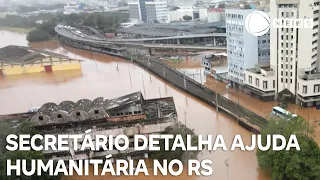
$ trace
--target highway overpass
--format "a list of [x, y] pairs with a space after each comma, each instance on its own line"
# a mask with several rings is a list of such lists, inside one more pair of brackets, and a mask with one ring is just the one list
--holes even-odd
[[[102, 39], [98, 37], [90, 35], [84, 34], [82, 32], [82, 36], [78, 35], [77, 35], [69, 30], [64, 28], [56, 28], [55, 31], [60, 35], [76, 41], [83, 42], [88, 42], [92, 44], [107, 46], [113, 45], [126, 46], [137, 46], [142, 48], [157, 49], [179, 49], [200, 50], [224, 50], [228, 49], [224, 46], [213, 46], [197, 45], [177, 44], [154, 44], [142, 43], [138, 41], [133, 42], [121, 41], [114, 41]], [[218, 34], [222, 34], [220, 33], [215, 33]], [[191, 35], [187, 35], [188, 37]], [[199, 37], [201, 37], [200, 34]]]

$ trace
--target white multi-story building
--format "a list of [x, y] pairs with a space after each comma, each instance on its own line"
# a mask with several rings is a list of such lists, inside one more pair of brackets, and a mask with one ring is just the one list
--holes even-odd
[[293, 0], [289, 1], [277, 0], [270, 0], [270, 16], [271, 20], [278, 18], [285, 19], [313, 19], [313, 28], [271, 28], [271, 55], [270, 64], [272, 69], [276, 75], [277, 86], [276, 91], [278, 95], [286, 94], [296, 98], [296, 103], [306, 106], [311, 106], [320, 103], [320, 73], [317, 72], [320, 70], [319, 57], [319, 48], [318, 50], [319, 42], [319, 0]]
[[[258, 67], [254, 69], [249, 69], [245, 71], [245, 75], [246, 79], [245, 84], [256, 92], [255, 94], [266, 95], [275, 95], [274, 97], [281, 100], [288, 98], [303, 106], [312, 106], [320, 104], [320, 81], [319, 42], [319, 0], [292, 0], [288, 1], [280, 0], [270, 0], [270, 18], [272, 23], [274, 19], [313, 19], [313, 28], [276, 28], [271, 25], [270, 34], [270, 64], [267, 74], [262, 73], [264, 69]], [[261, 86], [261, 82], [265, 83], [267, 81], [267, 86]]]
[[130, 19], [133, 20], [138, 21], [142, 21], [142, 17], [140, 5], [139, 0], [133, 0], [129, 2], [128, 3], [129, 9]]
[[269, 49], [270, 45], [270, 38], [269, 34], [259, 37], [254, 36], [249, 33], [245, 28], [245, 19], [250, 13], [254, 11], [253, 9], [226, 9], [226, 28], [227, 42], [228, 64], [229, 71], [228, 75], [231, 82], [232, 86], [236, 86], [243, 87], [245, 79], [244, 70], [247, 69], [254, 68], [256, 64], [264, 63], [269, 62], [270, 53]]
[[161, 22], [167, 22], [169, 18], [168, 6], [166, 0], [133, 0], [128, 3], [129, 9], [130, 19], [135, 20], [147, 22], [152, 22], [156, 21]]
[[169, 15], [167, 1], [165, 0], [154, 0], [152, 1], [147, 1], [145, 2], [146, 12], [146, 16], [147, 22], [157, 21], [160, 22], [164, 23], [168, 21]]

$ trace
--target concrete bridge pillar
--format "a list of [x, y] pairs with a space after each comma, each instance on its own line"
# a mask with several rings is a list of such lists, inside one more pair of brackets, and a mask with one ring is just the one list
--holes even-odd
[[177, 41], [178, 46], [180, 43], [178, 38]]
[[213, 45], [216, 46], [217, 45], [216, 41], [216, 37], [214, 37], [213, 41], [214, 39]]

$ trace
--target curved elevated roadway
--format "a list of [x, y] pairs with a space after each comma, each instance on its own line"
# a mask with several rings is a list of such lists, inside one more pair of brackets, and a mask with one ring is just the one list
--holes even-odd
[[[102, 39], [98, 37], [83, 34], [84, 37], [79, 36], [74, 34], [68, 30], [64, 28], [59, 28], [61, 29], [55, 29], [56, 32], [62, 36], [64, 36], [77, 41], [88, 42], [93, 44], [104, 45], [112, 45], [133, 46], [138, 46], [146, 48], [168, 49], [182, 49], [203, 50], [225, 50], [228, 48], [221, 46], [211, 46], [195, 45], [191, 45], [179, 44], [181, 45], [175, 44], [153, 44], [139, 43], [139, 40], [141, 43], [141, 39], [134, 39], [137, 41], [133, 42], [129, 42], [123, 39], [123, 41], [114, 41]], [[223, 33], [213, 33], [213, 35], [218, 35], [222, 34], [226, 35]], [[177, 37], [184, 38], [191, 35], [187, 35], [183, 36], [179, 36]], [[174, 39], [176, 37], [166, 37]], [[202, 37], [205, 37], [204, 33]], [[200, 35], [197, 36], [201, 37]]]

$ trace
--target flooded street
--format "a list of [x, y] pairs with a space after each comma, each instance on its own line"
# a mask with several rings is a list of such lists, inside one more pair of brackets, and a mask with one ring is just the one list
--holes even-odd
[[[113, 98], [137, 91], [141, 91], [145, 98], [155, 98], [167, 96], [173, 96], [176, 104], [179, 120], [184, 123], [198, 134], [206, 135], [209, 134], [215, 135], [222, 134], [228, 147], [232, 142], [234, 135], [241, 134], [245, 144], [251, 145], [250, 133], [239, 126], [234, 120], [222, 113], [217, 114], [215, 110], [194, 98], [182, 92], [161, 80], [139, 67], [125, 60], [87, 51], [73, 49], [69, 47], [59, 48], [57, 42], [48, 42], [44, 43], [31, 44], [33, 47], [42, 48], [55, 52], [59, 52], [68, 56], [82, 60], [82, 71], [69, 71], [54, 73], [50, 75], [42, 74], [23, 75], [6, 77], [0, 81], [0, 114], [5, 114], [23, 112], [34, 106], [40, 106], [47, 102], [51, 102], [60, 103], [61, 101], [68, 100], [76, 101], [84, 98], [93, 99], [100, 96], [107, 98]], [[129, 177], [63, 177], [67, 180], [135, 180], [167, 180], [172, 179], [183, 180], [196, 179], [203, 180], [207, 179], [226, 180], [234, 180], [269, 180], [268, 176], [260, 171], [258, 167], [257, 160], [255, 152], [245, 152], [238, 150], [232, 152], [219, 150], [211, 153], [204, 151], [199, 154], [199, 160], [204, 159], [212, 159], [214, 174], [210, 177], [189, 177], [185, 174], [178, 177], [149, 176]], [[25, 36], [17, 36], [16, 33], [0, 32], [1, 46], [9, 44], [12, 42], [24, 44]], [[230, 165], [227, 170], [224, 162], [227, 158]]]
[[[221, 94], [235, 102], [237, 102], [241, 105], [247, 108], [253, 112], [263, 117], [268, 118], [272, 110], [272, 107], [277, 106], [278, 106], [278, 103], [273, 101], [271, 102], [265, 102], [256, 98], [252, 97], [246, 93], [240, 92], [234, 89], [226, 89], [226, 84], [208, 77], [206, 79], [205, 86], [216, 91]], [[288, 104], [288, 111], [301, 116], [306, 120], [309, 120], [310, 125], [314, 125], [314, 121], [316, 120], [320, 120], [320, 110], [316, 110], [314, 107], [308, 108], [304, 108], [299, 105], [295, 104]], [[319, 145], [320, 143], [320, 127], [316, 125], [315, 130], [315, 139]]]

